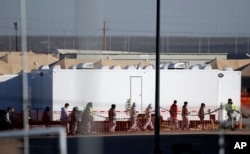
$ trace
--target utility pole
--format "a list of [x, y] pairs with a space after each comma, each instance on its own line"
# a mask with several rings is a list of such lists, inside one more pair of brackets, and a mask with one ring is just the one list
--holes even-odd
[[13, 25], [14, 23], [14, 27], [16, 31], [16, 51], [18, 51], [18, 43], [17, 32], [19, 28], [18, 23], [19, 22], [14, 22]]
[[238, 35], [236, 33], [235, 40], [235, 53], [237, 56], [238, 52]]
[[64, 43], [64, 49], [66, 49], [66, 39], [65, 36], [66, 38], [65, 33], [66, 33], [64, 29], [63, 31], [63, 35]]
[[107, 31], [106, 26], [106, 22], [104, 20], [103, 25], [103, 49], [105, 52], [106, 48], [106, 29]]

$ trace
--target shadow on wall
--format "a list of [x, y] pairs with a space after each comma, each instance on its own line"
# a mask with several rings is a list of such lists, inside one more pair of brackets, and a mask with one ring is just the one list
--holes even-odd
[[21, 112], [22, 110], [22, 104], [23, 100], [22, 91], [22, 76], [20, 75], [2, 75], [4, 76], [0, 76], [0, 110], [6, 110], [8, 106], [14, 108], [15, 112]]

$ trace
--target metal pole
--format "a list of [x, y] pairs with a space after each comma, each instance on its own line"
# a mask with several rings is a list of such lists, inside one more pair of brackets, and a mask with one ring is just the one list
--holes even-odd
[[209, 54], [210, 50], [210, 38], [208, 34], [208, 51], [207, 51]]
[[127, 36], [127, 43], [128, 41], [127, 45], [128, 43], [128, 47], [127, 51], [129, 52], [130, 48], [129, 50], [130, 46], [129, 41], [129, 33]]
[[162, 38], [162, 42], [161, 40], [162, 44], [162, 48], [161, 52], [164, 53], [164, 35]]
[[103, 49], [105, 52], [106, 48], [106, 22], [104, 20], [103, 25]]
[[16, 51], [18, 51], [18, 47], [17, 34], [17, 28], [16, 30]]
[[238, 47], [237, 49], [238, 43], [238, 37], [236, 33], [235, 40], [235, 54], [237, 55], [238, 51]]
[[169, 39], [169, 33], [167, 33], [167, 52], [169, 52], [169, 45], [170, 47], [169, 41], [170, 37]]
[[9, 51], [12, 51], [12, 42], [11, 44], [12, 40], [11, 35], [9, 37]]
[[112, 41], [112, 38], [110, 34], [109, 39], [109, 49], [111, 52], [112, 48], [112, 43], [111, 45]]
[[199, 34], [199, 47], [198, 52], [201, 53], [201, 36]]
[[[24, 131], [27, 131], [27, 133], [29, 129], [28, 112], [29, 97], [28, 92], [28, 82], [27, 63], [27, 35], [26, 16], [26, 0], [21, 0], [20, 3], [20, 8], [21, 30], [21, 43], [22, 61], [22, 69], [23, 67], [22, 76], [22, 81], [23, 99], [23, 113], [24, 111], [23, 119]], [[29, 140], [28, 136], [24, 136], [24, 152], [22, 153], [26, 154], [29, 154]]]
[[156, 61], [155, 68], [156, 72], [155, 85], [155, 121], [154, 138], [154, 154], [161, 154], [162, 152], [160, 148], [160, 134], [159, 136], [160, 128], [160, 117], [159, 106], [160, 90], [160, 86], [159, 88], [160, 82], [160, 68], [159, 70], [160, 62], [160, 54], [159, 50], [160, 44], [160, 0], [157, 0], [156, 15]]
[[50, 52], [50, 36], [48, 34], [48, 49], [47, 54], [51, 53]]
[[18, 26], [18, 22], [14, 22], [14, 24], [13, 22], [16, 33], [16, 51], [18, 51], [18, 40], [17, 36]]
[[247, 45], [248, 43], [247, 47], [248, 45], [247, 49], [247, 53], [249, 54], [249, 35], [248, 38]]
[[66, 35], [65, 37], [66, 33], [64, 29], [63, 31], [63, 35], [64, 41], [64, 49], [66, 49]]

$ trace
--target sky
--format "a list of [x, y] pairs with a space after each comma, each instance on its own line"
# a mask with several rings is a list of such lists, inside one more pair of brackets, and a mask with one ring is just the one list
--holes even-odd
[[[106, 21], [107, 35], [154, 35], [156, 27], [156, 4], [157, 0], [26, 0], [26, 9], [27, 35], [57, 35], [61, 36], [68, 35], [103, 35], [103, 22]], [[250, 36], [250, 0], [160, 0], [161, 4], [160, 29], [162, 35], [243, 35]], [[20, 22], [20, 0], [0, 0], [0, 35], [15, 35], [15, 31], [13, 22]]]

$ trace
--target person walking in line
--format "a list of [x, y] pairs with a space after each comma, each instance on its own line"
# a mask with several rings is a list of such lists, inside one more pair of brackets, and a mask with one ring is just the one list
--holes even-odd
[[78, 123], [77, 117], [78, 107], [74, 107], [70, 115], [70, 133], [71, 135], [75, 135], [77, 130], [77, 125], [78, 127], [77, 123]]
[[91, 127], [93, 119], [93, 115], [92, 102], [89, 102], [86, 106], [86, 107], [83, 113], [83, 119], [82, 117], [83, 121], [83, 132], [84, 134], [88, 134], [91, 133]]
[[51, 123], [51, 117], [49, 111], [50, 113], [50, 108], [47, 106], [44, 111], [43, 113], [42, 120], [42, 121], [46, 128], [50, 127]]
[[174, 100], [174, 101], [170, 108], [170, 119], [171, 117], [170, 121], [171, 129], [173, 130], [178, 129], [178, 122], [177, 115], [178, 109], [177, 104], [177, 100]]
[[201, 104], [200, 108], [198, 112], [198, 116], [200, 120], [202, 130], [205, 130], [205, 125], [204, 121], [205, 115], [204, 111], [205, 105], [206, 104], [202, 103]]
[[152, 121], [152, 114], [151, 116], [152, 112], [152, 106], [150, 103], [146, 109], [145, 116], [146, 122], [143, 127], [143, 130], [146, 130], [148, 126], [148, 124], [153, 131], [154, 127]]
[[11, 116], [12, 108], [10, 107], [8, 107], [6, 111], [4, 119], [5, 123], [5, 129], [9, 130], [12, 129], [12, 125]]
[[61, 115], [60, 119], [61, 121], [61, 125], [65, 128], [66, 132], [66, 133], [68, 136], [70, 132], [69, 131], [69, 122], [68, 124], [69, 115], [68, 111], [69, 105], [68, 103], [65, 103], [64, 107], [61, 108]]
[[226, 123], [225, 127], [229, 127], [227, 126], [231, 125], [231, 130], [235, 130], [236, 122], [236, 117], [238, 117], [234, 114], [237, 113], [239, 114], [240, 113], [236, 106], [234, 104], [231, 98], [230, 99], [229, 97], [228, 102], [225, 106], [225, 109], [227, 113], [228, 119], [227, 123]]
[[130, 110], [130, 118], [132, 123], [131, 126], [128, 131], [136, 131], [137, 129], [137, 117], [136, 108], [136, 104], [134, 101]]
[[109, 132], [111, 133], [115, 133], [116, 123], [116, 110], [115, 112], [116, 105], [114, 104], [112, 104], [111, 107], [108, 112], [110, 124], [110, 127]]
[[189, 102], [185, 101], [183, 106], [182, 109], [182, 128], [181, 126], [182, 130], [187, 129], [189, 129], [189, 121], [188, 117], [187, 117], [190, 112], [189, 112], [187, 108], [188, 103]]

